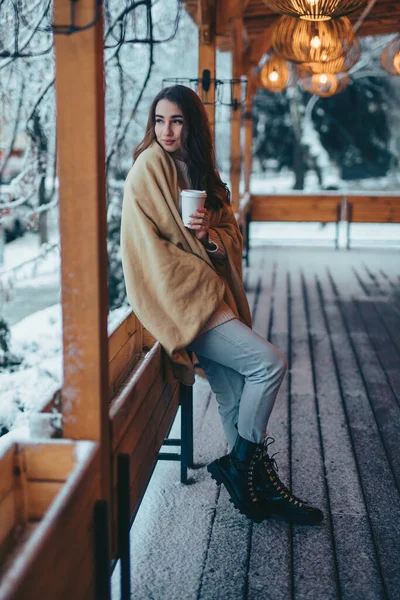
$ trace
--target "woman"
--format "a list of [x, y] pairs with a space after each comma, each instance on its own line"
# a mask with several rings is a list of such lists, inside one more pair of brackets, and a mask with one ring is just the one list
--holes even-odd
[[[267, 517], [278, 516], [294, 522], [313, 524], [322, 521], [323, 513], [295, 497], [279, 479], [274, 459], [268, 455], [267, 423], [287, 367], [283, 354], [252, 330], [250, 312], [242, 281], [242, 237], [230, 204], [230, 194], [215, 168], [215, 157], [207, 114], [198, 96], [187, 87], [177, 85], [161, 90], [152, 103], [144, 138], [134, 152], [134, 163], [125, 183], [121, 228], [121, 243], [124, 274], [129, 302], [141, 322], [166, 350], [168, 377], [190, 385], [194, 383], [194, 370], [187, 351], [194, 351], [207, 376], [218, 403], [219, 412], [231, 452], [208, 465], [208, 470], [217, 483], [225, 485], [235, 506], [250, 519], [260, 522]], [[192, 213], [190, 227], [185, 227], [182, 220], [180, 191], [186, 188], [207, 190], [206, 206]]]

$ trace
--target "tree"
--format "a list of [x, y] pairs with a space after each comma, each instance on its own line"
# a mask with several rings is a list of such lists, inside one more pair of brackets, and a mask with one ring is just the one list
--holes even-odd
[[[106, 0], [104, 6], [105, 21], [104, 38], [106, 81], [106, 157], [109, 227], [108, 231], [110, 308], [124, 301], [122, 270], [119, 253], [119, 222], [122, 199], [121, 185], [132, 163], [132, 151], [142, 137], [150, 101], [161, 87], [163, 77], [192, 76], [197, 73], [196, 53], [192, 49], [193, 32], [198, 30], [183, 10], [180, 0], [168, 3], [157, 0], [131, 0], [122, 4], [116, 0]], [[52, 2], [48, 0], [37, 0], [31, 3], [27, 0], [0, 0], [0, 55], [1, 97], [4, 101], [1, 111], [0, 170], [4, 171], [15, 147], [16, 137], [23, 140], [23, 161], [21, 173], [11, 181], [6, 193], [0, 193], [0, 206], [12, 209], [23, 205], [39, 225], [42, 243], [47, 240], [46, 216], [49, 208], [57, 204], [55, 113], [53, 36], [52, 27]], [[179, 72], [178, 65], [194, 54], [189, 73]], [[183, 16], [186, 26], [180, 28], [180, 48], [172, 44]]]
[[278, 161], [278, 169], [288, 167], [296, 173], [295, 189], [303, 189], [304, 169], [315, 169], [322, 188], [327, 180], [326, 174], [334, 163], [342, 168], [342, 178], [359, 178], [385, 175], [392, 164], [398, 164], [398, 149], [392, 141], [393, 127], [389, 127], [389, 119], [393, 120], [394, 113], [399, 118], [399, 108], [390, 105], [394, 91], [394, 81], [379, 66], [380, 53], [389, 40], [386, 36], [362, 39], [362, 58], [353, 69], [350, 86], [340, 94], [327, 98], [311, 97], [297, 86], [277, 95], [261, 89], [256, 96], [254, 133], [255, 139], [255, 155], [263, 166], [271, 158]]
[[342, 169], [342, 178], [355, 178], [385, 176], [391, 164], [390, 137], [390, 130], [387, 117], [387, 104], [386, 99], [391, 93], [390, 82], [384, 78], [368, 77], [355, 80], [340, 95], [326, 98], [323, 103], [313, 114], [313, 121], [320, 135], [321, 142]]

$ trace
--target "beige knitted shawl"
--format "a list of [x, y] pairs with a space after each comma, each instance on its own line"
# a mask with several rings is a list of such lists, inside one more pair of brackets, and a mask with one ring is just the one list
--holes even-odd
[[167, 381], [177, 379], [188, 386], [194, 383], [194, 369], [185, 348], [195, 337], [224, 299], [239, 319], [251, 328], [251, 315], [242, 282], [242, 237], [231, 207], [226, 205], [221, 209], [212, 213], [210, 227], [216, 229], [226, 250], [227, 258], [212, 260], [203, 246], [191, 231], [184, 226], [177, 208], [179, 194], [176, 168], [173, 160], [156, 141], [151, 146], [139, 155], [125, 181], [121, 226], [121, 243], [122, 259], [127, 295], [133, 310], [143, 325], [160, 343], [166, 351], [165, 364]]

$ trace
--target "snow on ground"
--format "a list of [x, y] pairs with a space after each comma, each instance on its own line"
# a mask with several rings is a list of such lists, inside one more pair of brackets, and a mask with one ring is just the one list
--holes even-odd
[[[316, 173], [310, 170], [305, 174], [304, 190], [294, 191], [295, 176], [293, 171], [283, 167], [278, 177], [274, 171], [268, 171], [264, 173], [253, 173], [251, 177], [250, 188], [252, 194], [286, 193], [290, 194], [315, 193], [352, 194], [356, 194], [366, 192], [373, 195], [396, 195], [400, 193], [400, 176], [390, 176], [347, 181], [341, 180], [337, 169], [332, 168], [330, 177], [326, 176], [325, 186], [330, 185], [334, 185], [338, 189], [328, 190], [324, 190], [320, 187]], [[222, 178], [225, 182], [229, 179], [229, 174], [224, 174]], [[241, 189], [242, 194], [245, 189]]]
[[[11, 328], [11, 353], [18, 357], [22, 357], [23, 361], [14, 372], [6, 371], [0, 372], [0, 387], [1, 391], [0, 408], [0, 428], [5, 427], [10, 430], [28, 425], [30, 416], [38, 412], [50, 401], [54, 394], [62, 386], [62, 320], [61, 303], [40, 311], [22, 320]], [[108, 334], [110, 335], [119, 324], [130, 312], [130, 307], [124, 306], [109, 314]]]
[[5, 371], [0, 373], [0, 387], [1, 391], [0, 412], [0, 426], [11, 429], [28, 425], [30, 413], [40, 411], [46, 403], [50, 400], [61, 384], [62, 364], [61, 323], [61, 306], [59, 304], [36, 313], [24, 319], [12, 327], [11, 334], [11, 352], [18, 357], [23, 357], [22, 363], [13, 372]]
[[[3, 264], [1, 266], [0, 273], [3, 278], [10, 270], [26, 262], [31, 260], [40, 255], [46, 256], [48, 248], [59, 242], [59, 234], [55, 230], [50, 237], [49, 243], [41, 246], [39, 244], [39, 237], [37, 233], [27, 232], [21, 237], [14, 240], [6, 244], [4, 248]], [[47, 269], [51, 268], [55, 262], [53, 258], [50, 264], [48, 256], [45, 261]], [[43, 268], [40, 260], [37, 268]]]
[[[252, 246], [269, 245], [298, 245], [333, 246], [336, 234], [336, 224], [328, 223], [324, 225], [320, 223], [276, 222], [262, 223], [255, 222], [250, 224], [250, 237]], [[359, 223], [351, 225], [351, 247], [400, 247], [400, 224], [368, 224]], [[342, 223], [339, 226], [339, 248], [346, 248], [346, 225]]]
[[[11, 339], [10, 350], [12, 355], [22, 358], [21, 364], [9, 370], [0, 371], [0, 433], [3, 427], [7, 430], [18, 429], [25, 437], [29, 432], [29, 421], [33, 414], [37, 413], [50, 401], [54, 394], [62, 386], [62, 320], [61, 303], [57, 303], [21, 319], [11, 327]], [[31, 298], [31, 305], [35, 306], [40, 290], [47, 286], [60, 287], [60, 258], [57, 243], [57, 233], [53, 231], [49, 244], [39, 247], [37, 233], [27, 233], [22, 237], [5, 245], [4, 262], [0, 271], [0, 309], [16, 299], [24, 292], [23, 298]], [[109, 336], [131, 310], [127, 305], [110, 312], [108, 326]], [[14, 310], [19, 309], [17, 302], [13, 303]], [[21, 313], [26, 315], [26, 306]]]

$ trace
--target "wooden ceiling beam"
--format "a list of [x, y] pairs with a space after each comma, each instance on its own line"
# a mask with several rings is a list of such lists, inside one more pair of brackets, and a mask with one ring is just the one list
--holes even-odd
[[249, 50], [246, 54], [245, 59], [249, 69], [250, 68], [258, 65], [263, 55], [270, 50], [272, 44], [272, 40], [273, 32], [274, 27], [270, 25], [265, 31], [263, 31], [250, 41], [250, 45]]
[[201, 44], [212, 44], [215, 36], [216, 23], [215, 8], [216, 4], [215, 0], [198, 0], [197, 9], [197, 22], [199, 30], [199, 39]]
[[245, 0], [217, 0], [216, 7], [216, 16], [217, 35], [222, 36], [230, 35], [230, 25], [232, 20], [236, 18], [241, 18], [243, 15], [247, 6], [245, 6]]

